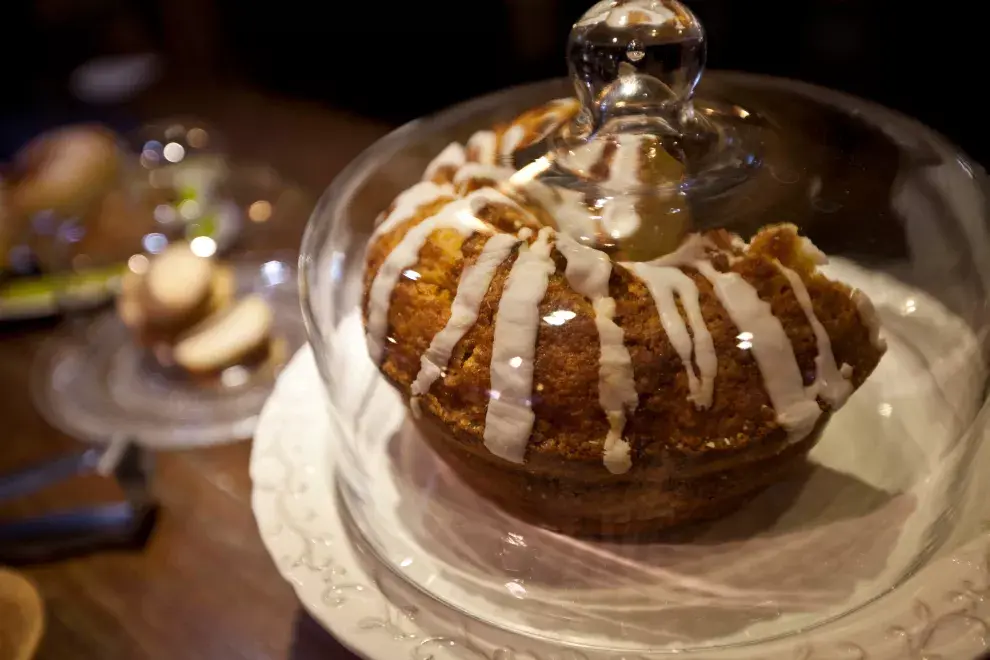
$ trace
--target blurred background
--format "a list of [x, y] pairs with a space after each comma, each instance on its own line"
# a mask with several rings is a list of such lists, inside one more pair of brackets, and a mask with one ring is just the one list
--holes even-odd
[[[588, 0], [435, 0], [431, 2], [313, 3], [302, 0], [282, 0], [277, 3], [228, 0], [16, 0], [8, 4], [5, 22], [10, 38], [3, 40], [6, 94], [0, 155], [6, 156], [43, 122], [96, 117], [105, 121], [127, 121], [126, 115], [114, 117], [114, 105], [136, 90], [124, 90], [114, 76], [155, 79], [160, 90], [158, 100], [196, 109], [207, 104], [196, 95], [245, 88], [279, 96], [302, 98], [394, 124], [490, 90], [565, 73], [562, 52], [571, 22], [591, 4]], [[978, 93], [987, 56], [975, 5], [961, 3], [928, 4], [916, 9], [892, 0], [808, 0], [797, 2], [688, 1], [708, 29], [710, 66], [798, 78], [858, 94], [913, 115], [951, 137], [981, 162], [990, 156]], [[151, 53], [156, 60], [111, 61], [104, 58]]]
[[[23, 565], [46, 599], [47, 625], [38, 658], [130, 659], [135, 658], [351, 658], [300, 610], [293, 591], [276, 575], [249, 509], [248, 446], [222, 444], [225, 436], [250, 437], [249, 421], [271, 387], [277, 360], [256, 385], [240, 381], [205, 401], [198, 384], [160, 369], [114, 317], [104, 283], [143, 272], [168, 241], [187, 242], [197, 256], [224, 258], [223, 269], [250, 258], [245, 292], [265, 292], [274, 307], [284, 293], [293, 312], [274, 315], [299, 323], [293, 270], [300, 239], [315, 198], [353, 158], [396, 125], [489, 91], [566, 74], [564, 51], [570, 27], [593, 0], [494, 0], [366, 3], [232, 0], [6, 0], [1, 44], [5, 98], [0, 107], [0, 247], [31, 238], [32, 259], [17, 260], [18, 250], [0, 248], [0, 564]], [[982, 163], [990, 158], [981, 92], [987, 45], [978, 4], [946, 3], [913, 7], [891, 0], [804, 0], [800, 2], [685, 0], [709, 31], [709, 66], [795, 78], [856, 94], [902, 111], [939, 130]], [[15, 228], [11, 191], [37, 179], [37, 171], [14, 158], [44, 132], [89, 122], [108, 125], [125, 149], [106, 158], [122, 175], [103, 182], [100, 199], [70, 200], [55, 232], [49, 217], [21, 199]], [[128, 504], [114, 534], [73, 540], [24, 538], [37, 531], [36, 516], [72, 507], [113, 506]], [[155, 450], [155, 469], [120, 469], [113, 480], [90, 469], [98, 453], [84, 444], [129, 435]], [[67, 457], [72, 485], [53, 478], [47, 492], [21, 498], [18, 476]], [[283, 358], [302, 342], [300, 328], [275, 328], [267, 338], [284, 340]], [[117, 385], [100, 369], [124, 354], [134, 370], [116, 371]], [[80, 280], [50, 278], [42, 289], [33, 278], [59, 271], [79, 271]], [[80, 357], [73, 388], [61, 368], [67, 355]], [[103, 304], [90, 316], [71, 314], [77, 299]], [[96, 188], [77, 175], [72, 193]], [[47, 344], [75, 347], [76, 353], [47, 351]], [[0, 660], [4, 660], [3, 614], [0, 606]], [[162, 399], [174, 404], [157, 418]], [[109, 548], [144, 552], [94, 553]], [[110, 395], [128, 394], [127, 406]]]

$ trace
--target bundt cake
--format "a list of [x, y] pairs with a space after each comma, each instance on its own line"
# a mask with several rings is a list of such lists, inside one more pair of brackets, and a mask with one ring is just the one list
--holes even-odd
[[[383, 214], [369, 244], [364, 285], [364, 314], [369, 355], [407, 399], [430, 445], [469, 485], [518, 516], [573, 534], [615, 535], [648, 532], [729, 512], [803, 462], [828, 419], [875, 369], [885, 349], [868, 298], [817, 271], [826, 257], [792, 225], [766, 226], [747, 243], [723, 230], [690, 235], [673, 252], [649, 261], [624, 261], [573, 236], [608, 236], [637, 230], [642, 209], [630, 204], [618, 217], [588, 214], [588, 201], [539, 184], [502, 185], [523, 178], [510, 164], [512, 153], [537, 142], [577, 111], [576, 101], [559, 101], [527, 113], [509, 125], [475, 134], [464, 146], [450, 145], [428, 166], [423, 181], [401, 194]], [[638, 157], [656, 146], [647, 138], [622, 137], [584, 153], [588, 172], [599, 179], [677, 177], [677, 160]]]

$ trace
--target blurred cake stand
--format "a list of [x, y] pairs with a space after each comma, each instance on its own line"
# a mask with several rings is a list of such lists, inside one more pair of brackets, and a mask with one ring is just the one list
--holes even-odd
[[32, 395], [38, 409], [48, 422], [69, 435], [95, 442], [106, 442], [122, 434], [151, 449], [174, 449], [204, 446], [251, 438], [262, 407], [285, 360], [306, 341], [296, 289], [295, 267], [288, 259], [271, 258], [265, 261], [233, 261], [239, 296], [254, 292], [264, 297], [273, 308], [272, 348], [268, 359], [257, 368], [231, 367], [207, 382], [196, 381], [176, 371], [159, 365], [148, 351], [138, 345], [113, 310], [102, 315], [72, 341], [55, 341], [43, 348], [32, 375]]
[[[124, 246], [134, 255], [126, 263], [133, 270], [148, 264], [146, 254], [158, 254], [173, 240], [186, 240], [198, 256], [222, 255], [235, 271], [238, 298], [254, 292], [267, 300], [275, 314], [269, 358], [256, 368], [233, 367], [207, 380], [194, 380], [178, 370], [162, 367], [148, 351], [137, 345], [114, 311], [73, 324], [68, 337], [45, 345], [32, 373], [32, 395], [36, 406], [49, 423], [68, 434], [93, 442], [106, 442], [122, 434], [149, 448], [176, 449], [211, 445], [249, 438], [282, 364], [305, 341], [296, 284], [296, 252], [272, 251], [281, 242], [271, 234], [278, 227], [291, 226], [306, 217], [310, 208], [305, 193], [266, 165], [233, 163], [226, 158], [221, 137], [215, 129], [190, 117], [146, 125], [132, 140], [137, 160], [128, 178], [133, 196], [150, 204], [148, 218], [151, 223], [138, 244]], [[237, 256], [225, 256], [235, 247]]]
[[[457, 658], [467, 660], [639, 660], [670, 655], [667, 651], [618, 654], [520, 635], [492, 627], [418, 589], [375, 558], [375, 553], [364, 543], [338, 497], [337, 471], [346, 460], [332, 410], [328, 411], [311, 348], [300, 349], [280, 378], [259, 422], [251, 456], [252, 505], [262, 539], [283, 578], [289, 582], [310, 614], [349, 648], [373, 660]], [[948, 658], [975, 658], [990, 646], [990, 532], [926, 566], [904, 584], [849, 615], [809, 629], [753, 645], [713, 647], [697, 654], [704, 660], [758, 658], [769, 660]], [[986, 442], [978, 461], [990, 460]]]

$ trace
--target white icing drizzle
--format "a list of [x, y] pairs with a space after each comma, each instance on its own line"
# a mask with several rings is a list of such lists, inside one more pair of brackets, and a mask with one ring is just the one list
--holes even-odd
[[474, 151], [477, 155], [476, 162], [494, 165], [497, 160], [497, 134], [493, 131], [487, 130], [479, 131], [472, 135], [467, 144], [467, 152]]
[[526, 137], [525, 129], [522, 125], [514, 124], [502, 135], [501, 143], [499, 151], [501, 156], [505, 157], [509, 157], [515, 152]]
[[586, 17], [578, 22], [576, 26], [588, 26], [605, 22], [612, 28], [624, 28], [630, 26], [631, 14], [638, 13], [646, 16], [646, 25], [657, 27], [677, 18], [676, 14], [656, 0], [628, 0], [626, 4], [615, 8], [612, 0], [605, 0], [595, 5], [586, 13]]
[[[807, 237], [800, 237], [799, 244], [799, 250], [802, 255], [811, 260], [811, 262], [817, 266], [827, 265], [829, 262], [827, 255], [823, 252]], [[797, 231], [795, 227], [794, 231]]]
[[586, 176], [590, 173], [590, 171], [602, 158], [606, 144], [605, 140], [594, 140], [583, 145], [574, 150], [563, 155], [563, 159], [565, 166], [569, 169]]
[[442, 208], [438, 214], [424, 220], [409, 231], [387, 257], [378, 271], [370, 288], [368, 308], [367, 339], [369, 354], [376, 363], [380, 362], [384, 352], [384, 344], [392, 293], [402, 273], [416, 263], [420, 251], [434, 231], [441, 229], [453, 229], [466, 237], [477, 231], [491, 232], [491, 228], [475, 215], [487, 203], [500, 203], [519, 208], [511, 199], [492, 189], [486, 188], [474, 192], [462, 199], [453, 202]]
[[777, 422], [787, 430], [792, 441], [800, 441], [812, 431], [821, 411], [814, 396], [806, 390], [793, 348], [780, 321], [773, 315], [770, 304], [760, 299], [755, 289], [738, 274], [733, 272], [720, 273], [708, 261], [697, 261], [693, 266], [712, 283], [716, 295], [740, 333], [744, 333], [753, 355], [761, 371], [766, 391], [777, 414]]
[[539, 181], [530, 181], [520, 185], [521, 190], [534, 202], [542, 207], [550, 214], [560, 231], [574, 237], [586, 237], [590, 239], [595, 237], [597, 233], [597, 226], [584, 201], [584, 196], [582, 192], [559, 187], [555, 188]]
[[558, 190], [561, 199], [552, 209], [553, 217], [560, 229], [573, 237], [584, 237], [590, 240], [595, 238], [597, 234], [597, 226], [595, 220], [589, 212], [583, 192], [563, 188]]
[[449, 145], [442, 151], [430, 162], [425, 171], [423, 176], [423, 180], [428, 181], [432, 179], [440, 169], [447, 167], [460, 168], [466, 161], [466, 152], [465, 148], [455, 141]]
[[635, 233], [641, 225], [641, 221], [636, 206], [637, 197], [631, 195], [619, 194], [609, 200], [602, 209], [601, 222], [603, 230], [613, 239], [622, 239]]
[[649, 262], [652, 265], [658, 266], [675, 267], [694, 266], [694, 262], [705, 259], [707, 249], [715, 249], [714, 244], [701, 234], [691, 234], [675, 251]]
[[490, 286], [499, 265], [508, 258], [512, 250], [520, 241], [517, 237], [507, 234], [495, 234], [485, 244], [476, 262], [462, 274], [453, 303], [449, 319], [445, 326], [432, 340], [429, 348], [421, 358], [421, 368], [412, 387], [412, 396], [417, 397], [429, 392], [430, 388], [446, 368], [454, 348], [477, 320], [481, 304]]
[[[660, 26], [675, 18], [675, 14], [658, 2], [634, 2], [613, 9], [608, 15], [605, 21], [608, 26], [621, 29], [630, 26], [633, 15], [638, 14], [637, 18], [646, 17], [645, 25]], [[634, 24], [645, 24], [640, 22]]]
[[[662, 326], [677, 353], [686, 371], [689, 389], [689, 398], [699, 410], [711, 407], [717, 367], [717, 358], [712, 337], [702, 314], [699, 291], [694, 281], [679, 269], [643, 263], [625, 263], [624, 265], [643, 281], [654, 300]], [[690, 334], [676, 304], [675, 295], [679, 298], [690, 325]], [[692, 353], [698, 370], [696, 375], [692, 360]]]
[[639, 135], [620, 134], [616, 136], [617, 146], [610, 168], [607, 188], [625, 189], [638, 187], [641, 183], [640, 174], [640, 148], [643, 137]]
[[614, 3], [613, 0], [601, 0], [587, 11], [582, 19], [577, 22], [575, 26], [580, 26], [593, 25], [604, 21], [612, 9]]
[[730, 239], [730, 243], [733, 248], [742, 252], [746, 252], [749, 248], [749, 244], [736, 234], [732, 234]]
[[816, 371], [816, 379], [810, 388], [812, 396], [819, 396], [835, 410], [839, 409], [853, 392], [853, 385], [844, 375], [836, 363], [832, 350], [830, 338], [826, 330], [816, 315], [810, 296], [802, 279], [796, 272], [786, 267], [775, 259], [774, 264], [787, 279], [815, 334], [818, 354], [815, 359]]
[[856, 306], [861, 322], [868, 328], [871, 344], [881, 353], [885, 353], [887, 349], [887, 341], [882, 337], [881, 326], [879, 316], [873, 303], [861, 290], [857, 289], [852, 292], [852, 301]]
[[575, 114], [581, 106], [575, 98], [565, 98], [552, 101], [547, 106], [546, 116], [552, 120], [543, 126], [541, 131], [533, 136], [527, 143], [534, 144], [546, 139], [552, 133], [559, 128], [561, 124]]
[[604, 443], [603, 461], [607, 469], [614, 474], [623, 474], [631, 468], [630, 445], [622, 436], [628, 413], [636, 409], [638, 400], [631, 357], [624, 344], [624, 331], [614, 322], [615, 302], [610, 296], [608, 286], [612, 268], [611, 260], [604, 252], [582, 245], [565, 234], [557, 236], [556, 246], [567, 262], [565, 275], [573, 290], [590, 300], [595, 312], [595, 320], [600, 342], [599, 383], [599, 401], [608, 419], [610, 428]]
[[592, 301], [608, 297], [608, 285], [611, 274], [612, 266], [608, 255], [603, 252], [579, 243], [569, 236], [561, 235], [557, 237], [556, 246], [567, 262], [565, 276], [574, 291]]
[[424, 181], [414, 185], [402, 193], [395, 199], [393, 211], [383, 218], [372, 234], [372, 238], [380, 236], [390, 231], [402, 223], [412, 218], [422, 206], [435, 202], [445, 196], [454, 196], [454, 188], [448, 184], [438, 185], [429, 181]]
[[629, 194], [630, 189], [640, 186], [640, 148], [642, 137], [637, 135], [619, 134], [617, 138], [617, 147], [610, 166], [608, 179], [603, 187], [607, 190], [615, 190], [614, 196], [603, 208], [601, 221], [603, 229], [614, 239], [620, 239], [629, 236], [637, 231], [642, 223], [635, 206], [638, 198], [633, 194]]
[[499, 182], [507, 180], [517, 172], [513, 168], [505, 167], [491, 164], [470, 162], [464, 165], [457, 171], [453, 179], [454, 184], [461, 184], [474, 179], [481, 179]]
[[491, 388], [484, 435], [485, 446], [495, 455], [514, 463], [522, 464], [535, 419], [531, 398], [536, 344], [540, 320], [539, 307], [548, 287], [550, 275], [555, 272], [555, 264], [551, 257], [553, 229], [542, 228], [532, 246], [523, 245], [506, 281], [495, 322], [491, 367]]

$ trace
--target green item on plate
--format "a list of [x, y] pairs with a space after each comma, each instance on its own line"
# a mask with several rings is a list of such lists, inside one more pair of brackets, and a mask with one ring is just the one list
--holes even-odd
[[54, 313], [58, 310], [59, 297], [64, 296], [63, 302], [71, 305], [86, 306], [98, 304], [113, 296], [119, 285], [120, 278], [127, 269], [123, 264], [69, 274], [55, 274], [25, 277], [17, 277], [0, 284], [0, 320], [38, 317]]

